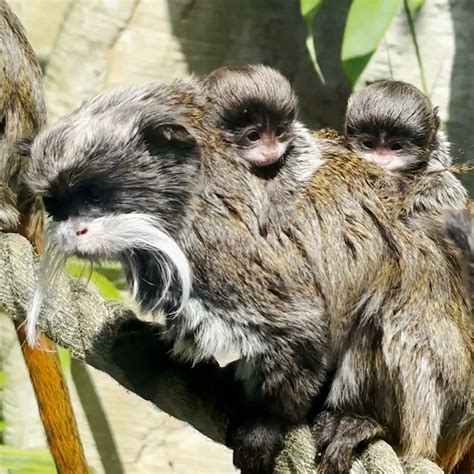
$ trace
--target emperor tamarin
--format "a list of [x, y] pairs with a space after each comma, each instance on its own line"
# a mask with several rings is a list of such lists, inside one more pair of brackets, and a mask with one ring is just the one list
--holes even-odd
[[[162, 333], [163, 344], [169, 344], [174, 357], [195, 363], [230, 349], [240, 355], [234, 376], [244, 387], [252, 413], [259, 413], [258, 426], [248, 424], [231, 439], [238, 465], [246, 472], [268, 472], [275, 449], [278, 429], [305, 422], [331, 371], [335, 374], [325, 404], [331, 438], [322, 462], [327, 472], [349, 469], [340, 449], [376, 432], [379, 425], [406, 457], [423, 456], [438, 460], [448, 472], [456, 465], [470, 443], [472, 424], [470, 385], [472, 346], [468, 303], [456, 250], [436, 226], [415, 228], [391, 216], [391, 191], [397, 178], [325, 141], [317, 140], [300, 124], [292, 142], [296, 157], [282, 171], [281, 190], [274, 186], [272, 193], [292, 191], [285, 213], [261, 212], [272, 203], [268, 198], [268, 178], [241, 166], [232, 148], [221, 145], [224, 132], [213, 120], [200, 84], [190, 78], [170, 85], [149, 85], [104, 92], [35, 138], [31, 150], [30, 187], [42, 197], [53, 222], [48, 231], [52, 244], [64, 253], [99, 259], [115, 256], [122, 259], [144, 308], [162, 307], [168, 319]], [[258, 452], [252, 451], [253, 432], [271, 424], [268, 439], [259, 439]], [[344, 431], [348, 418], [354, 430]]]

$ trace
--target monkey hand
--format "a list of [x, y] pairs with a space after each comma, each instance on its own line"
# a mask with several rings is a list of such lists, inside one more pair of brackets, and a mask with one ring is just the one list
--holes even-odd
[[130, 384], [132, 389], [146, 398], [152, 398], [154, 385], [152, 381], [159, 375], [168, 359], [166, 352], [168, 348], [161, 339], [162, 326], [137, 319], [125, 320], [119, 327], [116, 336], [113, 341], [111, 349], [113, 361], [123, 372]]
[[276, 421], [268, 418], [263, 419], [261, 415], [252, 416], [251, 410], [245, 409], [245, 419], [240, 418], [235, 424], [231, 419], [227, 432], [227, 445], [233, 449], [233, 461], [235, 466], [240, 469], [243, 474], [271, 474], [274, 470], [275, 458], [283, 447], [284, 437], [286, 430], [284, 426]]
[[384, 429], [376, 422], [370, 418], [347, 415], [330, 411], [324, 411], [317, 417], [314, 429], [320, 428], [317, 450], [319, 456], [321, 456], [318, 468], [318, 474], [327, 474], [346, 473], [350, 471], [356, 452], [371, 441], [384, 435]]

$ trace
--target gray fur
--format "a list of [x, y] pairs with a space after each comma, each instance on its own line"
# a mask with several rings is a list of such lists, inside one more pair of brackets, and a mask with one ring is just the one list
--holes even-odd
[[[140, 211], [157, 216], [188, 257], [194, 274], [191, 302], [179, 315], [174, 314], [179, 288], [172, 288], [162, 307], [167, 312], [166, 337], [174, 347], [175, 356], [196, 361], [214, 355], [225, 341], [242, 355], [236, 375], [241, 378], [259, 414], [266, 412], [287, 424], [304, 422], [333, 369], [336, 373], [326, 407], [357, 415], [374, 417], [399, 442], [405, 455], [435, 457], [438, 448], [460, 446], [469, 434], [465, 428], [472, 419], [469, 385], [472, 352], [467, 295], [462, 289], [462, 274], [454, 250], [436, 227], [417, 227], [393, 217], [391, 203], [399, 181], [340, 148], [312, 138], [300, 123], [293, 145], [295, 156], [275, 177], [261, 176], [241, 166], [232, 147], [222, 146], [224, 132], [207, 113], [198, 83], [190, 80], [168, 85], [155, 85], [105, 92], [38, 136], [33, 145], [29, 183], [42, 196], [71, 193], [78, 182], [91, 183], [100, 174], [110, 199], [101, 204], [64, 204], [59, 218], [66, 218], [64, 211], [93, 216]], [[160, 289], [161, 281], [145, 251], [133, 254], [135, 268], [143, 275], [138, 292], [145, 305]], [[448, 471], [462, 455], [461, 451], [441, 459]]]

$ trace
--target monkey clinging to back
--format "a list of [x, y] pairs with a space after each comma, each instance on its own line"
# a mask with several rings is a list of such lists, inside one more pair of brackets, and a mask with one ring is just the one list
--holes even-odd
[[444, 134], [439, 129], [440, 121], [436, 110], [428, 98], [416, 86], [400, 81], [383, 81], [377, 82], [354, 94], [349, 100], [345, 123], [345, 131], [350, 149], [363, 158], [382, 167], [389, 172], [402, 174], [411, 182], [407, 195], [405, 206], [409, 211], [436, 211], [450, 207], [463, 207], [467, 199], [467, 192], [460, 182], [449, 170], [451, 163], [449, 144]]
[[290, 146], [295, 134], [294, 126], [298, 111], [298, 100], [288, 80], [276, 70], [262, 65], [244, 65], [219, 68], [208, 75], [204, 83], [216, 117], [216, 124], [224, 130], [224, 139], [238, 150], [237, 155], [247, 164], [253, 167], [261, 167], [270, 166], [282, 161]]

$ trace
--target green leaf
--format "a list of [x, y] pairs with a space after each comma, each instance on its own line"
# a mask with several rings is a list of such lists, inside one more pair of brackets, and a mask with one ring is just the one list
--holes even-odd
[[59, 346], [56, 346], [57, 349], [61, 367], [63, 372], [65, 373], [69, 373], [71, 369], [71, 356], [69, 350]]
[[56, 474], [56, 469], [50, 453], [45, 449], [26, 449], [0, 445], [0, 466], [4, 467], [12, 474]]
[[408, 0], [407, 3], [411, 13], [414, 15], [418, 12], [423, 5], [424, 4], [424, 0]]
[[322, 3], [323, 0], [300, 0], [300, 7], [301, 13], [305, 23], [306, 29], [306, 39], [305, 41], [307, 49], [316, 71], [321, 81], [325, 84], [325, 80], [317, 59], [316, 51], [314, 45], [314, 40], [312, 30], [312, 26], [313, 20]]
[[304, 19], [309, 18], [311, 21], [319, 9], [321, 5], [323, 0], [300, 0], [300, 8], [302, 15]]
[[4, 420], [0, 420], [0, 436], [4, 430], [6, 426], [6, 422]]
[[66, 269], [70, 275], [88, 280], [95, 285], [104, 299], [122, 300], [123, 299], [117, 287], [105, 276], [93, 269], [87, 267], [85, 263], [77, 259], [73, 258], [67, 261]]
[[399, 11], [402, 4], [402, 0], [353, 0], [349, 10], [345, 28], [341, 55], [343, 70], [348, 81], [353, 86], [362, 73], [373, 54], [378, 47], [394, 17]]
[[98, 265], [93, 268], [98, 273], [104, 276], [113, 283], [113, 284], [118, 290], [123, 291], [127, 290], [128, 286], [122, 266], [119, 262], [113, 261], [108, 261]]
[[[57, 472], [54, 462], [51, 455], [47, 449], [18, 448], [12, 446], [0, 445], [0, 467], [4, 467], [9, 474], [56, 474]], [[92, 468], [88, 467], [88, 472], [92, 474], [94, 472]]]

